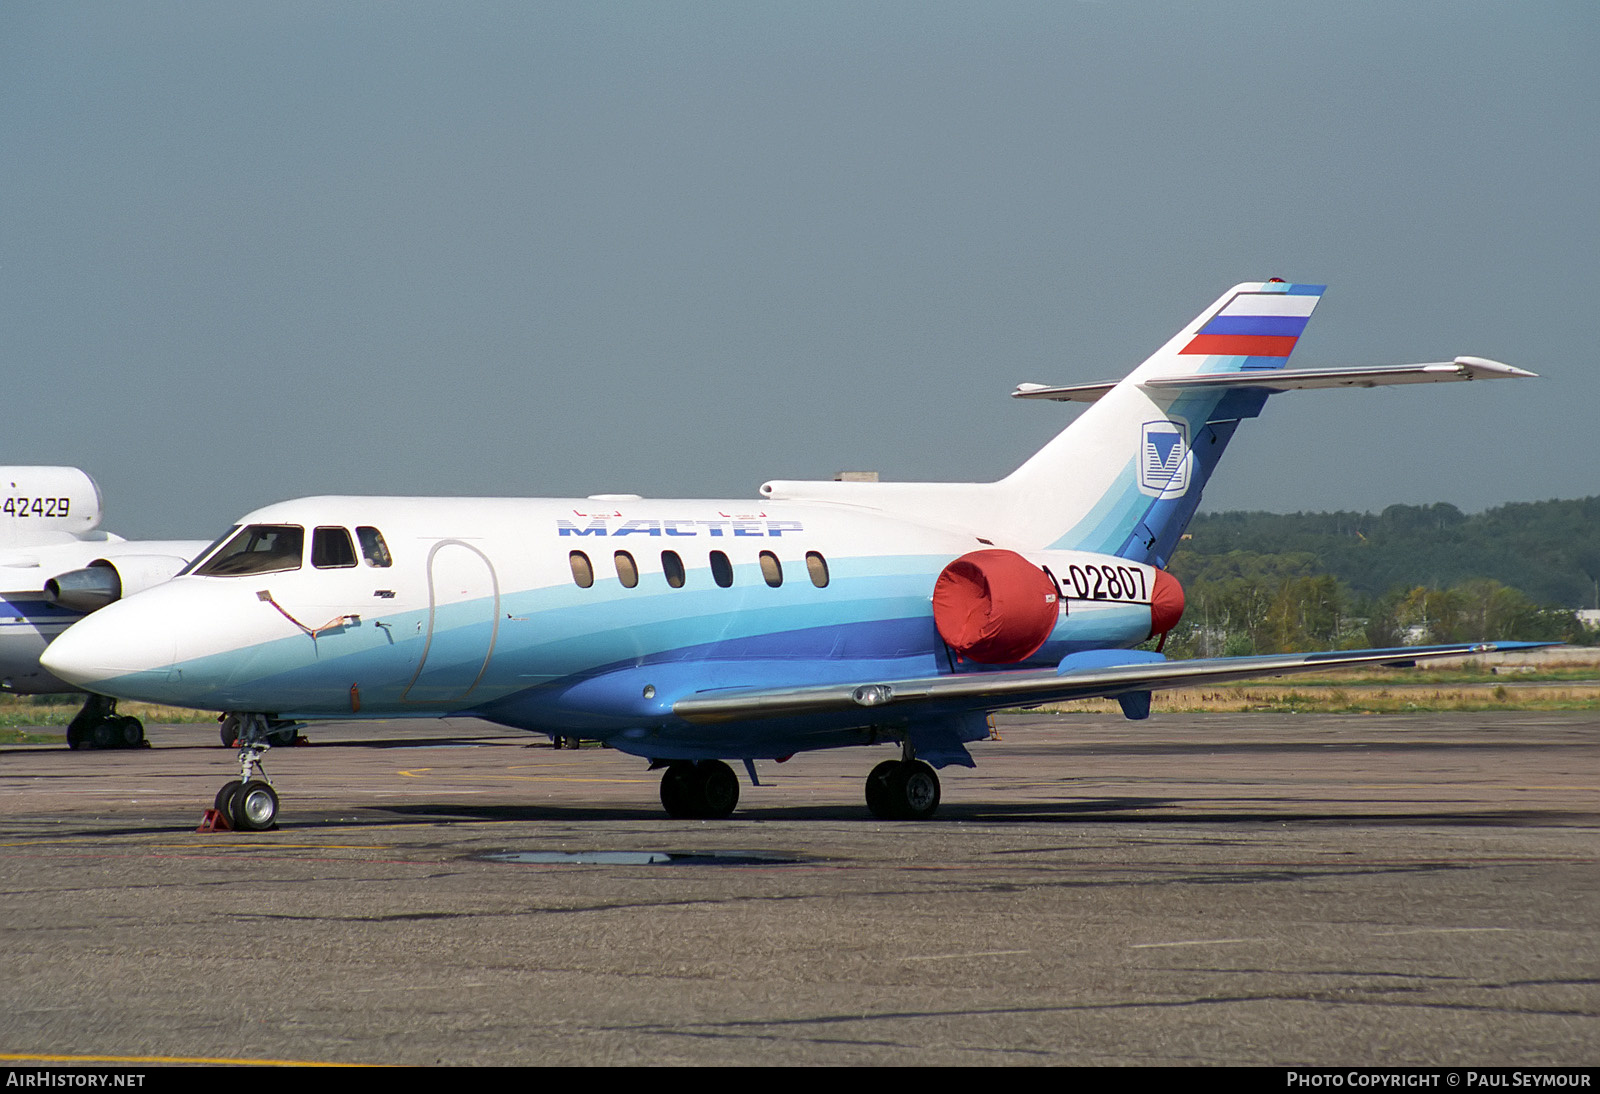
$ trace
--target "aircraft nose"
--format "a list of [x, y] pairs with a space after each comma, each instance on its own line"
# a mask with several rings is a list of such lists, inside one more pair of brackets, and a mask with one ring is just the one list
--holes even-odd
[[112, 691], [104, 685], [119, 678], [156, 671], [164, 673], [175, 661], [175, 645], [171, 631], [153, 619], [140, 619], [145, 614], [130, 602], [118, 602], [107, 606], [75, 623], [52, 642], [40, 657], [41, 664], [50, 672], [64, 681], [93, 690]]

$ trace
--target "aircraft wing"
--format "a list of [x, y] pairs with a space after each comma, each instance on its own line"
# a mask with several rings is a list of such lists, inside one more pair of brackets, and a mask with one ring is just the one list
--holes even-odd
[[[1293, 674], [1359, 666], [1407, 667], [1419, 660], [1544, 646], [1550, 643], [1503, 642], [1174, 661], [1142, 661], [1089, 668], [968, 673], [896, 680], [873, 680], [850, 683], [779, 689], [745, 688], [703, 692], [675, 701], [673, 713], [694, 724], [841, 712], [854, 709], [928, 704], [972, 710], [996, 710], [1048, 702], [1093, 698], [1258, 677]], [[1134, 651], [1123, 651], [1129, 657], [1142, 656]]]
[[[1483, 358], [1462, 356], [1451, 361], [1403, 365], [1290, 370], [1274, 369], [1159, 377], [1146, 381], [1139, 386], [1152, 392], [1204, 388], [1249, 388], [1275, 392], [1343, 387], [1364, 387], [1506, 378], [1531, 378], [1537, 374]], [[1020, 384], [1012, 394], [1014, 398], [1091, 402], [1098, 400], [1115, 386], [1113, 382], [1059, 387], [1035, 384]]]

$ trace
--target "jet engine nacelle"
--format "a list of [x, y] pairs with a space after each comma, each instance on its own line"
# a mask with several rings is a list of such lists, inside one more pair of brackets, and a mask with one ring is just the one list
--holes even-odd
[[101, 521], [102, 507], [100, 491], [93, 479], [80, 469], [69, 467], [35, 466], [0, 466], [0, 547], [34, 546], [64, 541], [95, 529]]
[[1005, 664], [1023, 661], [1039, 649], [1050, 636], [1059, 618], [1059, 593], [1055, 584], [1043, 570], [1015, 552], [999, 548], [970, 552], [947, 565], [936, 580], [932, 601], [935, 624], [942, 639], [957, 653], [980, 664]]
[[47, 599], [53, 604], [87, 614], [126, 596], [168, 581], [187, 565], [187, 560], [180, 557], [161, 555], [124, 555], [108, 559], [97, 559], [84, 568], [60, 574], [46, 582], [44, 590]]

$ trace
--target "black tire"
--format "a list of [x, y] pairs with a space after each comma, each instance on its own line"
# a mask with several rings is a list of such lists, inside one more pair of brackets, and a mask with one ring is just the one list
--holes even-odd
[[120, 746], [126, 748], [136, 748], [145, 744], [146, 740], [142, 723], [139, 719], [131, 716], [122, 716], [117, 719], [117, 728], [120, 739]]
[[104, 718], [95, 723], [90, 732], [92, 747], [96, 749], [109, 749], [119, 747], [120, 743], [120, 731], [114, 719]]
[[874, 817], [881, 819], [896, 819], [891, 800], [890, 780], [896, 768], [900, 767], [901, 761], [895, 760], [885, 760], [873, 768], [867, 777], [865, 783], [865, 794], [867, 807]]
[[233, 799], [243, 784], [241, 780], [235, 779], [225, 784], [218, 792], [214, 800], [214, 809], [232, 824]]
[[936, 773], [932, 767], [921, 761], [901, 762], [890, 777], [889, 784], [892, 806], [898, 819], [911, 820], [922, 820], [930, 818], [937, 810], [940, 800], [940, 784]]
[[270, 731], [267, 736], [268, 742], [275, 747], [290, 747], [296, 744], [298, 737], [298, 729], [290, 725], [290, 727], [277, 729]]
[[263, 780], [252, 780], [242, 785], [234, 795], [231, 805], [231, 819], [235, 829], [243, 831], [264, 831], [274, 827], [279, 804], [275, 790]]
[[239, 737], [239, 719], [233, 715], [229, 715], [222, 720], [220, 726], [220, 734], [222, 745], [230, 748], [235, 746]]
[[699, 762], [697, 769], [701, 810], [699, 814], [703, 819], [721, 819], [731, 815], [737, 806], [739, 798], [739, 786], [737, 777], [731, 767], [719, 760], [708, 760]]
[[728, 765], [717, 759], [697, 762], [675, 761], [669, 764], [661, 782], [661, 801], [668, 814], [675, 819], [721, 819], [731, 814], [738, 804], [739, 790], [737, 777]]
[[85, 730], [76, 720], [67, 727], [67, 745], [70, 750], [80, 750], [90, 747], [91, 742], [87, 738]]
[[676, 819], [691, 819], [697, 816], [695, 805], [697, 797], [697, 772], [694, 764], [682, 761], [676, 761], [668, 764], [661, 781], [660, 794], [662, 804], [668, 815]]

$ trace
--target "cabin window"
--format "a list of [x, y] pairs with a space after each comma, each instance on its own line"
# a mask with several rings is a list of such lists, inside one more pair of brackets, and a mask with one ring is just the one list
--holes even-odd
[[218, 552], [194, 573], [199, 576], [238, 576], [297, 570], [301, 566], [304, 536], [303, 527], [294, 525], [252, 525], [241, 530]]
[[572, 551], [569, 555], [569, 561], [574, 581], [580, 588], [590, 588], [594, 583], [594, 572], [592, 564], [586, 554], [581, 551]]
[[361, 526], [355, 529], [363, 557], [368, 567], [385, 568], [392, 566], [392, 558], [380, 531], [374, 527]]
[[773, 552], [767, 551], [762, 551], [759, 556], [760, 568], [767, 585], [775, 588], [781, 586], [783, 579], [781, 562]]
[[625, 551], [617, 551], [614, 555], [614, 562], [617, 575], [622, 585], [627, 588], [633, 588], [637, 586], [639, 578], [639, 572], [635, 561], [630, 553]]
[[669, 586], [673, 588], [683, 588], [686, 581], [686, 570], [681, 558], [677, 552], [668, 550], [661, 553], [661, 560], [664, 576]]
[[344, 527], [325, 526], [314, 529], [311, 557], [313, 567], [321, 569], [348, 568], [356, 566], [356, 556], [350, 534]]
[[825, 559], [819, 552], [806, 552], [806, 562], [809, 575], [813, 585], [819, 588], [826, 588], [829, 583], [829, 568]]
[[714, 581], [720, 587], [731, 587], [733, 583], [733, 568], [726, 554], [720, 551], [710, 551], [710, 565]]

